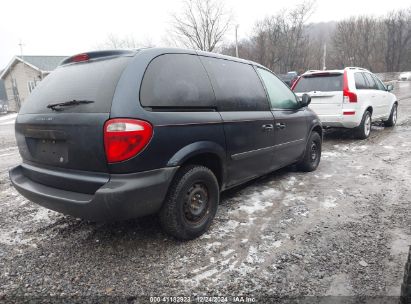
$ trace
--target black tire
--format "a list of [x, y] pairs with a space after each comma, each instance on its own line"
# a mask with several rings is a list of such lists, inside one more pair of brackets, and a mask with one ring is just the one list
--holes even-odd
[[322, 139], [320, 135], [316, 132], [315, 131], [311, 133], [309, 140], [308, 140], [306, 149], [304, 155], [302, 159], [297, 165], [298, 169], [305, 172], [311, 172], [316, 170], [320, 162], [321, 156]]
[[386, 121], [384, 121], [384, 125], [387, 127], [392, 127], [396, 125], [397, 119], [397, 113], [398, 107], [397, 103], [394, 103], [392, 107], [389, 119]]
[[371, 131], [371, 127], [372, 119], [371, 114], [369, 111], [365, 111], [365, 112], [363, 115], [362, 120], [360, 124], [355, 130], [355, 134], [356, 138], [361, 139], [367, 139], [370, 135]]
[[159, 213], [160, 223], [164, 231], [178, 239], [185, 240], [193, 239], [203, 234], [208, 229], [212, 222], [217, 211], [219, 201], [220, 193], [219, 185], [217, 179], [211, 170], [204, 166], [190, 165], [180, 169], [173, 181], [168, 192], [167, 196]]

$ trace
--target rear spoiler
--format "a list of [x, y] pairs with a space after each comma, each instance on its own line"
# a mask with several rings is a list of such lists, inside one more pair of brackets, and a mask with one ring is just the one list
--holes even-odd
[[106, 50], [104, 51], [95, 51], [77, 54], [70, 57], [65, 58], [59, 65], [60, 66], [73, 63], [79, 62], [83, 62], [96, 59], [101, 59], [113, 57], [126, 56], [133, 56], [139, 51], [125, 50]]

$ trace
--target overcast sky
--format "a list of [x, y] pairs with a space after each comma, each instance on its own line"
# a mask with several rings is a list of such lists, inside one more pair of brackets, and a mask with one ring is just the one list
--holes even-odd
[[[0, 31], [0, 69], [4, 68], [14, 55], [20, 54], [19, 41], [23, 43], [23, 55], [70, 55], [81, 52], [94, 49], [106, 40], [108, 33], [122, 37], [133, 37], [138, 41], [150, 41], [157, 46], [163, 45], [170, 25], [170, 14], [181, 9], [181, 0], [135, 0], [97, 1], [75, 0], [68, 1], [44, 0], [3, 0], [1, 4]], [[332, 21], [337, 21], [350, 16], [363, 14], [382, 15], [393, 9], [403, 9], [411, 6], [410, 0], [392, 0], [388, 1], [370, 0], [317, 0], [316, 9], [310, 20], [311, 22]], [[301, 1], [295, 0], [276, 1], [272, 0], [224, 0], [226, 8], [232, 10], [235, 20], [239, 25], [239, 37], [247, 37], [256, 21], [270, 15], [274, 14], [284, 8], [291, 7]], [[233, 29], [225, 38], [228, 42], [234, 39]]]

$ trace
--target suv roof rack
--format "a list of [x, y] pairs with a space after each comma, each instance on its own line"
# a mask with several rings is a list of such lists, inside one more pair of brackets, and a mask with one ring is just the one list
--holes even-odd
[[358, 67], [346, 67], [345, 70], [347, 69], [354, 70], [358, 70], [367, 71], [368, 73], [368, 70], [364, 68]]

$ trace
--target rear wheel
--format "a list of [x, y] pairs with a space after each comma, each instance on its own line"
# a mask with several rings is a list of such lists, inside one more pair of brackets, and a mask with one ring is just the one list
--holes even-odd
[[366, 111], [363, 116], [361, 123], [355, 130], [355, 134], [358, 139], [365, 139], [369, 137], [370, 136], [372, 120], [370, 111]]
[[321, 156], [322, 140], [320, 135], [316, 132], [312, 132], [308, 141], [305, 153], [302, 160], [298, 164], [298, 169], [302, 171], [308, 172], [315, 171], [317, 168], [320, 162]]
[[181, 169], [177, 174], [170, 188], [167, 197], [159, 214], [161, 226], [165, 232], [179, 239], [186, 240], [193, 239], [203, 234], [210, 226], [215, 216], [218, 207], [220, 190], [217, 179], [211, 170], [203, 166], [190, 165]]
[[389, 119], [386, 121], [384, 121], [384, 125], [388, 127], [392, 127], [396, 125], [397, 119], [398, 106], [397, 103], [394, 103], [392, 107]]

